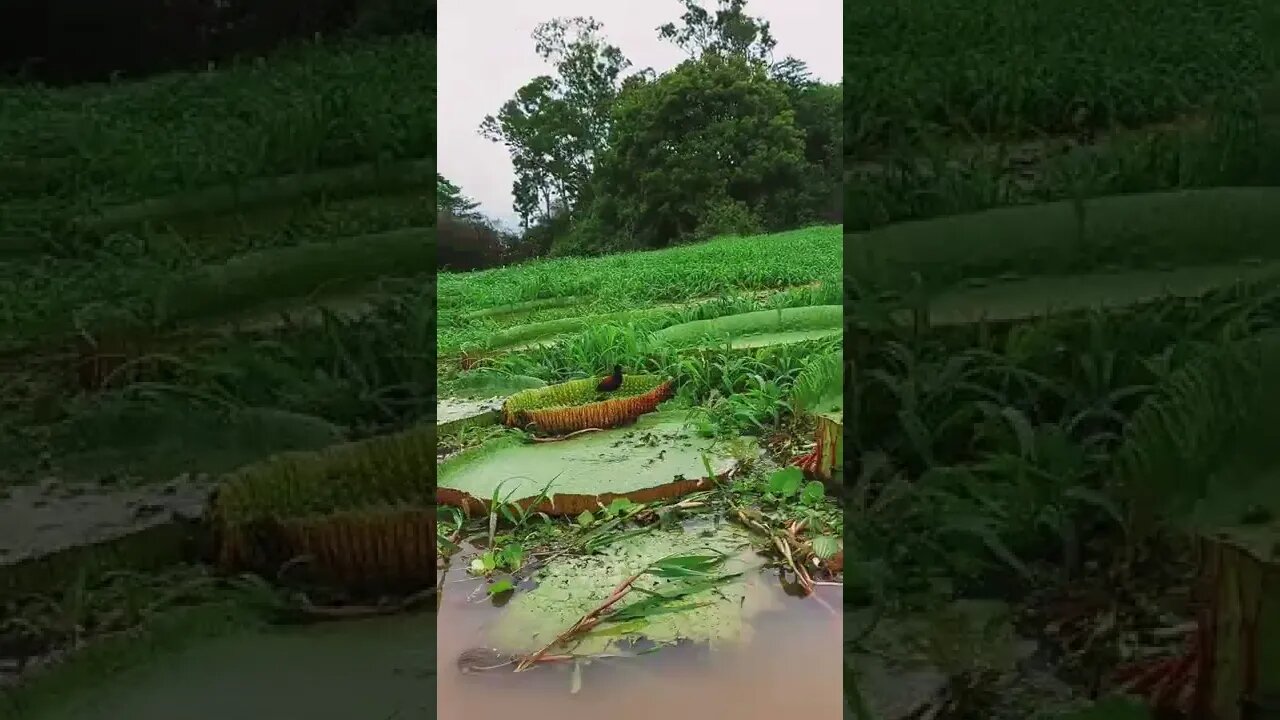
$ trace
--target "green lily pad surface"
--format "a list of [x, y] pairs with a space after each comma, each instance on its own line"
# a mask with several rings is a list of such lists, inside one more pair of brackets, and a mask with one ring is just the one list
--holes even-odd
[[[710, 643], [713, 648], [749, 641], [751, 634], [750, 618], [778, 603], [775, 593], [751, 592], [756, 583], [768, 580], [754, 571], [762, 565], [762, 558], [750, 550], [749, 534], [735, 526], [723, 525], [715, 530], [700, 531], [675, 529], [655, 530], [616, 542], [595, 555], [562, 559], [543, 568], [536, 577], [538, 584], [532, 591], [515, 593], [505, 612], [489, 627], [488, 638], [493, 647], [509, 653], [527, 653], [540, 649], [586, 614], [598, 607], [618, 584], [659, 559], [675, 554], [701, 554], [724, 553], [730, 556], [717, 574], [742, 573], [710, 589], [689, 595], [675, 602], [688, 609], [653, 615], [638, 621], [602, 624], [564, 651], [581, 656], [626, 650], [635, 641], [642, 638], [661, 646], [683, 640]], [[636, 582], [636, 589], [620, 602], [619, 608], [648, 596], [643, 590], [672, 594], [678, 584], [689, 581], [644, 577]]]
[[526, 444], [514, 439], [495, 442], [462, 453], [438, 466], [438, 487], [461, 491], [475, 498], [488, 500], [501, 485], [500, 497], [514, 501], [535, 497], [550, 483], [548, 494], [598, 495], [608, 493], [621, 494], [644, 490], [681, 480], [693, 480], [706, 477], [704, 453], [717, 476], [733, 468], [736, 462], [723, 441], [697, 436], [684, 411], [664, 411], [644, 415], [631, 426], [586, 434], [558, 442]]
[[705, 347], [729, 345], [732, 349], [750, 349], [838, 337], [843, 334], [843, 307], [837, 304], [758, 311], [689, 322], [665, 328], [654, 334], [660, 342], [681, 346], [701, 346]]

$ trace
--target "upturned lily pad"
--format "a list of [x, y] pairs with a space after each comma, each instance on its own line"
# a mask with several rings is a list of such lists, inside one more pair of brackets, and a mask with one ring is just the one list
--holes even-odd
[[750, 349], [838, 337], [843, 334], [843, 305], [823, 305], [751, 312], [683, 323], [656, 331], [655, 338], [660, 342], [676, 346], [711, 347], [728, 345], [734, 349]]
[[[500, 618], [489, 628], [488, 639], [493, 647], [509, 653], [528, 653], [541, 648], [601, 604], [619, 583], [662, 558], [676, 554], [723, 553], [730, 556], [716, 574], [743, 573], [734, 578], [676, 601], [680, 606], [695, 606], [623, 623], [605, 623], [570, 645], [572, 655], [588, 655], [626, 649], [640, 638], [662, 646], [684, 640], [710, 643], [712, 648], [750, 641], [752, 617], [778, 601], [772, 593], [750, 592], [751, 585], [764, 579], [752, 570], [760, 566], [759, 557], [750, 550], [748, 533], [734, 526], [725, 525], [714, 531], [655, 530], [619, 541], [590, 556], [562, 559], [543, 568], [536, 577], [538, 587], [515, 595]], [[674, 581], [643, 577], [635, 583], [638, 588], [620, 602], [620, 607], [649, 596], [643, 590], [672, 594]]]
[[660, 403], [670, 398], [673, 391], [673, 384], [666, 378], [650, 375], [626, 375], [618, 389], [606, 394], [595, 390], [599, 379], [591, 378], [523, 391], [510, 397], [503, 405], [503, 420], [510, 426], [524, 428], [532, 426], [541, 434], [566, 434], [590, 428], [604, 429], [618, 426], [631, 421], [643, 414], [654, 411]]
[[218, 541], [219, 563], [225, 568], [275, 572], [283, 563], [300, 556], [309, 557], [308, 570], [349, 589], [417, 589], [434, 580], [435, 516], [431, 503], [437, 432], [433, 426], [415, 426], [400, 433], [332, 446], [319, 451], [284, 453], [235, 471], [223, 478], [213, 497], [210, 513]]
[[[496, 494], [501, 499], [552, 514], [576, 515], [585, 510], [594, 510], [620, 496], [638, 502], [667, 499], [710, 487], [716, 479], [723, 478], [738, 465], [722, 443], [697, 436], [687, 423], [688, 415], [680, 411], [666, 411], [644, 415], [633, 426], [581, 435], [565, 441], [525, 444], [514, 438], [506, 438], [464, 451], [438, 465], [438, 502], [481, 512]], [[704, 456], [711, 467], [713, 477], [708, 477]], [[545, 487], [546, 498], [538, 501]]]

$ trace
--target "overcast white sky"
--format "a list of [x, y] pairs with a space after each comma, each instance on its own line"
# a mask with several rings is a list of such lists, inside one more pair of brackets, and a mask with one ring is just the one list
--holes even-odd
[[[483, 139], [477, 131], [486, 114], [496, 114], [503, 103], [534, 76], [554, 72], [535, 54], [531, 34], [537, 24], [556, 17], [591, 16], [601, 22], [606, 40], [619, 47], [632, 64], [627, 73], [649, 66], [662, 73], [688, 57], [671, 43], [658, 40], [656, 27], [667, 22], [678, 22], [684, 6], [677, 0], [492, 0], [484, 1], [442, 0], [437, 5], [438, 32], [437, 75], [437, 164], [439, 172], [480, 203], [480, 211], [514, 228], [518, 226], [511, 195], [513, 173], [505, 146]], [[747, 13], [769, 21], [776, 41], [775, 59], [791, 55], [807, 62], [814, 76], [826, 82], [839, 82], [842, 76], [842, 0], [748, 0]], [[703, 7], [714, 10], [715, 0], [703, 0]]]

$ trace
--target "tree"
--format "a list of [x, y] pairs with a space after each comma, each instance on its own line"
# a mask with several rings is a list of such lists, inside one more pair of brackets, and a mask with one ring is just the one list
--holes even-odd
[[695, 0], [681, 0], [686, 10], [681, 16], [681, 25], [667, 23], [657, 28], [659, 37], [671, 41], [695, 59], [707, 53], [730, 54], [761, 62], [768, 62], [777, 43], [770, 33], [770, 24], [762, 19], [749, 16], [745, 12], [746, 0], [718, 0], [719, 8], [713, 16]]
[[550, 217], [557, 206], [577, 208], [590, 181], [594, 159], [602, 151], [610, 133], [612, 107], [618, 92], [620, 74], [630, 65], [619, 49], [603, 40], [600, 23], [590, 18], [553, 19], [536, 27], [533, 36], [536, 52], [556, 69], [556, 75], [537, 76], [523, 86], [495, 115], [486, 116], [479, 129], [485, 138], [506, 144], [517, 177], [513, 184], [514, 208], [527, 229], [538, 218]]
[[483, 216], [477, 211], [478, 203], [467, 196], [463, 195], [459, 187], [441, 175], [437, 172], [436, 191], [437, 213], [447, 215], [462, 220], [479, 222], [483, 220]]
[[599, 241], [612, 237], [627, 237], [634, 246], [659, 247], [726, 231], [783, 228], [796, 221], [802, 202], [800, 189], [805, 171], [804, 140], [783, 87], [770, 79], [763, 64], [738, 56], [710, 53], [684, 63], [655, 80], [631, 83], [617, 101], [611, 144], [598, 166], [593, 215], [588, 225]]

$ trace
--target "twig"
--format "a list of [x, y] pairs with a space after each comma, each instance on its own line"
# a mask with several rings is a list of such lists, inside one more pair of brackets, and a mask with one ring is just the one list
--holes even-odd
[[646, 572], [647, 568], [622, 581], [602, 604], [581, 618], [572, 626], [538, 651], [521, 659], [514, 671], [519, 672], [525, 670], [542, 659], [552, 648], [563, 643], [574, 636], [590, 630], [600, 623], [608, 613], [611, 607], [624, 597], [630, 590], [632, 585]]

